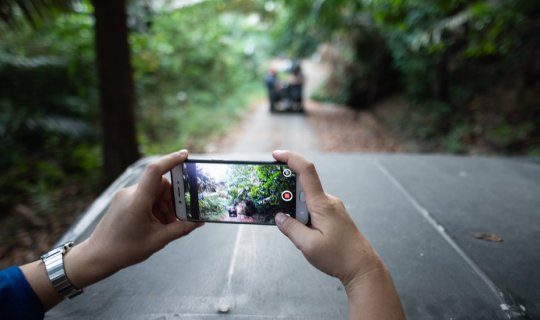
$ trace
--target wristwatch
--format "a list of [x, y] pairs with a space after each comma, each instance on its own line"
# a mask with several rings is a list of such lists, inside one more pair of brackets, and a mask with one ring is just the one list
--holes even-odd
[[53, 249], [41, 256], [41, 259], [45, 265], [50, 281], [57, 292], [63, 296], [71, 299], [83, 292], [83, 290], [75, 287], [68, 279], [64, 268], [64, 256], [75, 243], [71, 241]]

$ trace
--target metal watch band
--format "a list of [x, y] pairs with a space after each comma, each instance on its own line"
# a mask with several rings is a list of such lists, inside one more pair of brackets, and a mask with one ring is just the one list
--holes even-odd
[[70, 299], [82, 293], [84, 290], [74, 287], [66, 275], [64, 267], [64, 254], [73, 246], [74, 242], [70, 241], [60, 246], [55, 248], [40, 257], [45, 265], [50, 281], [57, 292], [63, 296]]

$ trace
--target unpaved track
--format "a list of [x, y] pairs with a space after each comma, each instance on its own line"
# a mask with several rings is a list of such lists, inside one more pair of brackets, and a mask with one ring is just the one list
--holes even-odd
[[214, 153], [247, 154], [265, 154], [277, 149], [289, 149], [305, 154], [322, 151], [339, 152], [401, 152], [406, 151], [379, 121], [371, 111], [355, 111], [344, 106], [314, 102], [307, 99], [326, 79], [329, 67], [306, 60], [302, 64], [306, 80], [304, 88], [306, 114], [284, 112], [280, 113], [270, 113], [267, 99], [257, 102], [251, 112], [247, 114], [240, 127], [236, 129], [219, 143], [217, 147], [212, 145], [207, 152]]
[[231, 146], [226, 147], [223, 151], [230, 153], [244, 154], [249, 153], [266, 153], [276, 149], [290, 149], [302, 153], [308, 153], [320, 150], [317, 136], [304, 115], [300, 114], [286, 113], [281, 114], [277, 113], [270, 113], [266, 102], [257, 106], [257, 109], [245, 120], [239, 133], [236, 134], [236, 139]]
[[[241, 154], [254, 153], [267, 153], [277, 149], [288, 149], [303, 153], [317, 152], [322, 150], [320, 141], [314, 129], [307, 119], [305, 114], [291, 113], [286, 112], [280, 113], [269, 113], [268, 101], [264, 100], [259, 102], [255, 109], [243, 122], [241, 128], [233, 133], [231, 138], [222, 146], [218, 152]], [[307, 60], [302, 63], [306, 81], [304, 88], [304, 96], [308, 98], [315, 89], [323, 82], [326, 76], [326, 69], [322, 66]]]

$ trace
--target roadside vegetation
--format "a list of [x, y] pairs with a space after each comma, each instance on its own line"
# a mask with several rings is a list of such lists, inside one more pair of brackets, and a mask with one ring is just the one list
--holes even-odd
[[[103, 130], [96, 63], [93, 8], [89, 1], [82, 1], [68, 11], [52, 11], [43, 18], [28, 19], [21, 10], [15, 9], [10, 20], [0, 24], [1, 39], [0, 44], [0, 109], [1, 156], [0, 165], [0, 256], [13, 264], [36, 258], [34, 251], [43, 252], [61, 235], [79, 213], [96, 197], [111, 177], [104, 177]], [[264, 53], [245, 49], [258, 44], [260, 31], [257, 25], [246, 20], [247, 14], [234, 7], [227, 7], [215, 2], [177, 8], [165, 6], [151, 10], [141, 2], [133, 1], [127, 7], [130, 45], [134, 84], [137, 143], [141, 156], [167, 153], [185, 146], [192, 152], [204, 152], [207, 145], [234, 127], [253, 101], [263, 96], [259, 60], [264, 59]], [[30, 249], [26, 252], [19, 247]]]
[[[192, 152], [202, 152], [236, 125], [252, 103], [264, 95], [263, 79], [267, 60], [273, 57], [297, 59], [312, 57], [332, 66], [329, 79], [314, 96], [317, 100], [332, 102], [375, 115], [400, 142], [386, 138], [388, 147], [407, 145], [406, 151], [468, 153], [540, 156], [540, 109], [537, 97], [540, 91], [540, 2], [527, 0], [453, 0], [429, 2], [413, 0], [333, 0], [311, 1], [281, 0], [175, 1], [128, 0], [4, 0], [0, 4], [0, 266], [32, 260], [49, 248], [89, 203], [130, 164], [142, 156], [166, 153], [185, 146]], [[348, 126], [355, 126], [354, 119], [346, 115]], [[369, 150], [382, 151], [379, 144]], [[334, 133], [333, 126], [324, 132]]]
[[[409, 149], [417, 152], [434, 151], [441, 152], [522, 155], [540, 155], [540, 110], [537, 96], [540, 91], [540, 37], [540, 2], [524, 0], [435, 1], [430, 2], [411, 0], [332, 0], [311, 2], [284, 0], [286, 10], [275, 30], [281, 50], [288, 50], [293, 54], [304, 56], [316, 53], [333, 67], [331, 79], [314, 97], [320, 100], [347, 105], [360, 110], [366, 109], [374, 111], [396, 135], [412, 142]], [[381, 101], [396, 95], [402, 97], [395, 106], [379, 108]]]

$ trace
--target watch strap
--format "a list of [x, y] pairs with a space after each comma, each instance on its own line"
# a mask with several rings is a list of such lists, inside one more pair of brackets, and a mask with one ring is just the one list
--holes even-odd
[[75, 287], [68, 279], [64, 268], [64, 256], [74, 244], [72, 240], [60, 246], [55, 248], [40, 257], [44, 263], [49, 278], [56, 291], [61, 295], [70, 299], [82, 293], [83, 290]]

